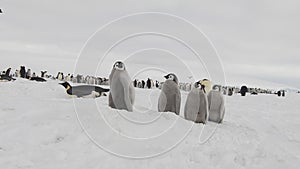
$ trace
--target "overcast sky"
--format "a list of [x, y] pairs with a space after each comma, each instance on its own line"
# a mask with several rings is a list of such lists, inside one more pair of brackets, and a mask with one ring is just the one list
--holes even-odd
[[[288, 86], [300, 88], [300, 46], [300, 2], [296, 0], [277, 1], [273, 0], [235, 0], [219, 1], [215, 0], [205, 1], [197, 0], [193, 1], [175, 0], [128, 1], [66, 0], [0, 0], [0, 7], [3, 12], [0, 16], [0, 52], [1, 57], [0, 68], [5, 69], [9, 67], [18, 68], [19, 65], [23, 64], [37, 71], [46, 69], [53, 73], [59, 71], [72, 72], [78, 55], [88, 39], [92, 35], [102, 26], [116, 19], [126, 15], [142, 12], [162, 12], [178, 16], [189, 21], [201, 30], [210, 40], [218, 51], [228, 84], [237, 85], [244, 83], [254, 85], [261, 82], [278, 83]], [[159, 58], [164, 58], [160, 65], [167, 64], [176, 71], [176, 59], [168, 59], [174, 53], [187, 64], [194, 68], [195, 61], [182, 53], [184, 49], [180, 50], [172, 40], [163, 38], [159, 40], [154, 37], [143, 36], [123, 44], [123, 48], [133, 50], [124, 52], [121, 46], [110, 55], [101, 68], [105, 69], [101, 75], [108, 75], [113, 60], [123, 60], [127, 56], [139, 50], [135, 56], [140, 65], [150, 64], [155, 66]], [[125, 30], [134, 30], [142, 25], [143, 21], [137, 21], [118, 28], [113, 32], [101, 36], [108, 42], [117, 37], [114, 32], [121, 32]], [[163, 18], [154, 20], [150, 19], [143, 20], [156, 28], [166, 27], [170, 24], [165, 22]], [[208, 76], [205, 71], [205, 67], [199, 66], [198, 75], [195, 79]], [[182, 34], [189, 33], [188, 28], [180, 26], [173, 29], [180, 30]], [[181, 78], [186, 80], [189, 74], [180, 71]], [[139, 70], [131, 69], [131, 76]], [[205, 66], [214, 67], [211, 63]], [[128, 59], [128, 70], [130, 63], [130, 59]], [[199, 39], [196, 35], [194, 41]], [[149, 59], [153, 54], [155, 58]], [[217, 76], [214, 81], [218, 81]]]

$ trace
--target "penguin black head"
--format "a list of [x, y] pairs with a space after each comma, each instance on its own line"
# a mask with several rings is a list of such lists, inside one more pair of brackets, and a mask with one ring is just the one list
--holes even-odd
[[215, 85], [211, 88], [215, 91], [221, 91], [221, 85]]
[[115, 63], [113, 67], [114, 69], [119, 70], [125, 70], [125, 64], [123, 62], [119, 61], [115, 62]]
[[194, 83], [194, 87], [197, 88], [201, 88], [201, 83], [198, 81]]
[[66, 90], [67, 88], [67, 90], [72, 87], [71, 86], [68, 82], [64, 82], [62, 83], [58, 83], [61, 85], [65, 87]]
[[178, 84], [178, 80], [177, 76], [173, 73], [169, 73], [169, 74], [164, 76], [167, 80], [171, 80], [175, 82], [177, 84]]

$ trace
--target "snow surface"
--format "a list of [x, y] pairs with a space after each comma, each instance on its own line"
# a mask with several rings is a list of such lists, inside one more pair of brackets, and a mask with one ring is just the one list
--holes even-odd
[[[294, 169], [299, 168], [300, 158], [299, 110], [300, 95], [289, 93], [285, 98], [272, 95], [264, 95], [241, 97], [237, 95], [226, 97], [226, 111], [224, 123], [220, 125], [210, 122], [206, 125], [192, 123], [183, 119], [183, 111], [177, 116], [173, 113], [160, 113], [156, 111], [159, 90], [136, 89], [136, 100], [134, 112], [118, 111], [108, 107], [108, 97], [93, 99], [72, 98], [67, 95], [63, 87], [58, 85], [58, 81], [50, 80], [46, 83], [40, 83], [18, 78], [15, 82], [0, 82], [0, 169], [26, 168], [43, 169], [65, 168], [76, 169], [87, 169], [144, 168], [158, 169], [169, 168], [193, 168], [197, 169], [202, 168], [243, 168], [280, 169], [285, 168]], [[182, 101], [181, 110], [183, 110], [187, 93], [182, 91]]]

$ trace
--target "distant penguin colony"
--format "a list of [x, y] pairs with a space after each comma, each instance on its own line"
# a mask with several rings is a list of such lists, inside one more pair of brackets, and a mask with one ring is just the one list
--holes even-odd
[[[91, 97], [95, 98], [106, 95], [109, 91], [108, 104], [112, 109], [125, 110], [132, 112], [135, 99], [135, 88], [151, 89], [160, 90], [158, 101], [158, 112], [172, 112], [180, 116], [181, 100], [181, 90], [187, 92], [187, 97], [185, 102], [183, 115], [185, 119], [193, 122], [206, 124], [208, 121], [218, 123], [224, 122], [225, 108], [224, 94], [230, 96], [240, 94], [245, 97], [248, 92], [252, 95], [257, 95], [261, 93], [270, 94], [275, 94], [281, 97], [285, 97], [285, 90], [280, 90], [276, 91], [272, 90], [242, 86], [241, 88], [233, 86], [228, 86], [214, 85], [212, 88], [212, 83], [209, 79], [204, 79], [191, 83], [192, 82], [187, 83], [179, 82], [178, 78], [174, 73], [170, 73], [164, 76], [165, 81], [161, 82], [150, 77], [143, 79], [137, 79], [131, 80], [124, 63], [120, 61], [116, 61], [113, 65], [109, 78], [106, 78], [79, 74], [75, 75], [70, 73], [65, 74], [62, 72], [58, 72], [56, 76], [48, 74], [46, 70], [40, 71], [40, 74], [32, 71], [29, 67], [26, 72], [25, 66], [20, 66], [20, 69], [12, 73], [11, 67], [5, 70], [0, 72], [0, 81], [3, 82], [14, 81], [21, 78], [38, 82], [45, 82], [48, 80], [59, 80], [63, 82], [58, 83], [63, 86], [67, 94], [71, 96], [82, 97]], [[109, 90], [96, 85], [109, 85]], [[85, 83], [88, 85], [73, 85], [73, 83]]]
[[158, 111], [161, 112], [173, 112], [178, 115], [179, 115], [180, 111], [181, 99], [181, 95], [180, 91], [178, 87], [178, 79], [176, 75], [172, 73], [169, 74], [165, 76], [166, 80], [163, 84], [162, 87], [158, 102]]
[[135, 90], [132, 83], [124, 63], [120, 61], [117, 61], [113, 66], [111, 73], [109, 77], [110, 90], [109, 97], [109, 106], [112, 108], [118, 109], [122, 110], [133, 111], [133, 106], [135, 98]]
[[201, 123], [206, 124], [208, 115], [208, 102], [207, 97], [202, 87], [201, 86], [200, 82], [196, 82], [194, 85], [193, 89], [188, 94], [184, 110], [184, 118], [188, 120], [193, 121], [196, 123]]

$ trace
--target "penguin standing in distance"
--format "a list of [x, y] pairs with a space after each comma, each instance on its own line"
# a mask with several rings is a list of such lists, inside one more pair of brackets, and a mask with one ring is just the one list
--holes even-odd
[[148, 89], [151, 89], [151, 81], [149, 77], [146, 82], [146, 85]]
[[29, 79], [32, 75], [31, 69], [28, 69], [26, 73], [26, 78]]
[[159, 88], [159, 83], [160, 85], [159, 81], [156, 80], [155, 85], [156, 88]]
[[135, 98], [135, 90], [132, 82], [123, 62], [119, 61], [117, 61], [113, 66], [111, 73], [109, 77], [110, 90], [109, 97], [109, 105], [111, 108], [127, 110], [132, 112], [133, 110], [133, 106]]
[[88, 85], [72, 86], [71, 86], [68, 82], [59, 83], [59, 84], [65, 87], [67, 94], [72, 95], [79, 97], [85, 97], [92, 96], [96, 97], [105, 96], [107, 95], [104, 93], [109, 91], [109, 89], [105, 89], [97, 86]]
[[0, 76], [0, 81], [7, 82], [8, 81], [12, 81], [17, 80], [13, 78], [10, 74], [11, 68], [9, 68], [5, 71], [3, 71], [3, 72]]
[[140, 81], [142, 82], [142, 88], [145, 88], [145, 81], [144, 80]]
[[21, 71], [17, 70], [15, 72], [15, 77], [20, 77], [21, 75], [20, 76], [20, 72]]
[[58, 72], [57, 77], [56, 75], [56, 79], [60, 80], [60, 81], [64, 80], [64, 76], [62, 72]]
[[12, 76], [10, 75], [11, 69], [11, 68], [8, 68], [5, 73], [5, 76]]
[[41, 71], [41, 77], [44, 78], [47, 72], [48, 71]]
[[26, 73], [25, 66], [21, 66], [20, 69], [20, 74], [21, 78], [26, 78]]
[[207, 97], [208, 97], [209, 116], [209, 119], [207, 120], [212, 121], [218, 123], [222, 123], [224, 116], [225, 113], [224, 98], [221, 92], [221, 86], [219, 85], [215, 85], [211, 91], [209, 93]]
[[206, 124], [208, 117], [208, 102], [206, 94], [204, 92], [203, 88], [200, 83], [201, 82], [196, 82], [189, 93], [187, 97], [186, 103], [184, 109], [184, 118], [188, 120], [192, 121], [196, 123], [201, 123]]
[[133, 82], [134, 87], [137, 87], [137, 81], [136, 78]]
[[248, 90], [247, 86], [242, 86], [240, 90], [241, 96], [246, 96], [246, 93], [250, 90]]
[[158, 111], [161, 112], [173, 112], [178, 115], [180, 114], [181, 98], [181, 94], [178, 85], [178, 79], [176, 75], [172, 73], [169, 74], [165, 76], [166, 80], [163, 84], [162, 87], [158, 102]]

